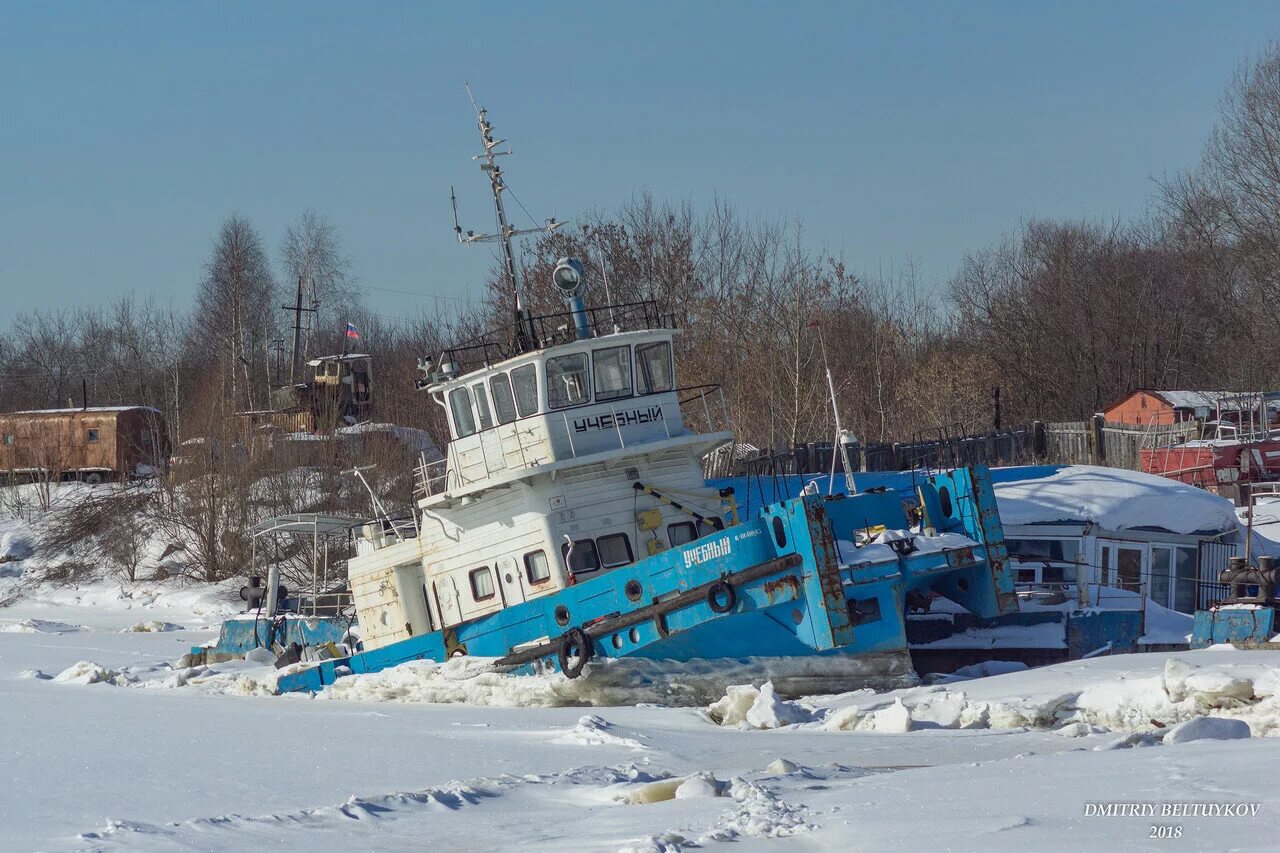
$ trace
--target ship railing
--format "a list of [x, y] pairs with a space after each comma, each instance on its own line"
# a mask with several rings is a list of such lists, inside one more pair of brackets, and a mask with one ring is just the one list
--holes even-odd
[[428, 461], [425, 454], [420, 454], [418, 465], [415, 468], [415, 494], [421, 497], [430, 496], [444, 490], [447, 482], [448, 474], [448, 457], [443, 457], [437, 460]]
[[297, 613], [301, 616], [346, 616], [352, 607], [352, 596], [349, 590], [343, 589], [329, 592], [305, 594], [299, 599]]
[[[655, 299], [635, 302], [609, 304], [585, 308], [584, 312], [591, 327], [598, 337], [621, 332], [677, 328], [675, 313], [662, 311]], [[463, 343], [444, 349], [441, 362], [452, 362], [460, 374], [464, 374], [476, 369], [500, 362], [519, 354], [513, 346], [514, 330], [510, 324], [487, 331]], [[536, 345], [542, 348], [576, 340], [574, 313], [568, 310], [529, 318]]]
[[[682, 387], [654, 394], [616, 399], [608, 412], [601, 412], [598, 402], [530, 416], [482, 430], [472, 448], [459, 454], [457, 441], [451, 442], [445, 458], [431, 462], [421, 458], [415, 472], [415, 493], [418, 498], [429, 497], [454, 488], [471, 485], [507, 471], [532, 469], [551, 462], [637, 447], [673, 437], [730, 430], [730, 421], [722, 385], [708, 384]], [[658, 397], [665, 397], [676, 394], [680, 420], [665, 417], [653, 421], [662, 427], [657, 435], [651, 430], [636, 434], [624, 428], [621, 414]], [[607, 442], [575, 440], [574, 417], [589, 407], [594, 413], [613, 414], [613, 425], [606, 433], [613, 438]]]

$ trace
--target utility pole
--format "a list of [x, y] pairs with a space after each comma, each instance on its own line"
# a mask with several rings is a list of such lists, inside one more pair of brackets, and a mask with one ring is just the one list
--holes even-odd
[[495, 159], [500, 156], [509, 156], [513, 151], [494, 151], [506, 140], [494, 140], [492, 124], [487, 120], [487, 110], [477, 105], [468, 84], [467, 91], [476, 115], [484, 152], [472, 158], [481, 161], [480, 169], [489, 175], [499, 231], [495, 234], [476, 234], [472, 231], [464, 233], [458, 222], [456, 195], [450, 190], [457, 238], [460, 243], [498, 242], [502, 245], [505, 276], [513, 294], [515, 326], [514, 342], [517, 353], [529, 351], [537, 346], [531, 314], [525, 306], [511, 238], [532, 233], [549, 233], [564, 224], [552, 218], [545, 221], [544, 226], [528, 229], [516, 229], [508, 223], [501, 195], [506, 188], [501, 168]]
[[300, 371], [300, 358], [301, 354], [300, 343], [302, 328], [302, 312], [309, 312], [313, 313], [318, 309], [314, 307], [308, 308], [303, 307], [303, 278], [300, 274], [297, 281], [295, 304], [281, 306], [285, 310], [294, 311], [294, 323], [291, 355], [290, 378], [291, 383], [297, 383], [297, 375]]

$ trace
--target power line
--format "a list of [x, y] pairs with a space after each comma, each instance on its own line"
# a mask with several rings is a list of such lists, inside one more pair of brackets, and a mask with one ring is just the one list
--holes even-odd
[[419, 297], [429, 299], [439, 299], [458, 302], [488, 305], [490, 300], [468, 297], [433, 294], [369, 285], [357, 284], [353, 286], [361, 289], [379, 291]]

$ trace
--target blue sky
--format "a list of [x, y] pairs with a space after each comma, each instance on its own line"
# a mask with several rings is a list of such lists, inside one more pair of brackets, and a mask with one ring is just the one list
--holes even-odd
[[[250, 218], [275, 254], [284, 226], [310, 207], [338, 225], [361, 284], [417, 293], [476, 296], [488, 250], [454, 243], [447, 193], [456, 184], [466, 228], [488, 229], [487, 185], [469, 158], [478, 145], [462, 82], [468, 79], [517, 154], [505, 164], [514, 191], [537, 218], [610, 208], [637, 191], [704, 204], [719, 194], [752, 217], [798, 217], [812, 245], [843, 253], [853, 269], [875, 272], [915, 259], [926, 282], [945, 281], [966, 251], [992, 242], [1026, 216], [1123, 218], [1144, 210], [1158, 175], [1194, 164], [1232, 71], [1280, 32], [1280, 3], [581, 3], [5, 3], [0, 10], [0, 324], [26, 309], [103, 303], [125, 292], [186, 306], [219, 223], [232, 210]], [[414, 313], [423, 299], [369, 290], [370, 305], [387, 316]]]

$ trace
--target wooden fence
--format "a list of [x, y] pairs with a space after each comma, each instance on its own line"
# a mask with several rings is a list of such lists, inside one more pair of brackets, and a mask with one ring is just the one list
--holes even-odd
[[[1195, 422], [1156, 427], [1107, 423], [1100, 413], [1085, 422], [1035, 422], [988, 433], [949, 435], [942, 431], [935, 437], [918, 437], [910, 441], [849, 446], [850, 466], [862, 471], [893, 471], [917, 468], [944, 468], [978, 463], [995, 466], [1045, 463], [1060, 464], [1096, 464], [1142, 471], [1141, 449], [1163, 447], [1199, 437], [1199, 425]], [[766, 449], [740, 453], [731, 462], [723, 455], [717, 462], [717, 475], [780, 474], [802, 474], [823, 473], [831, 469], [833, 447], [831, 441], [805, 443], [776, 451]], [[843, 459], [836, 458], [836, 472], [844, 472]]]

